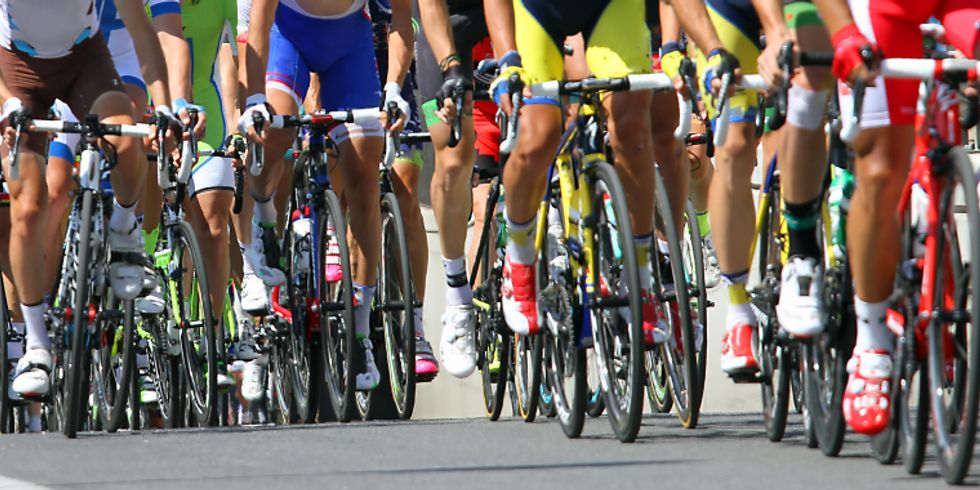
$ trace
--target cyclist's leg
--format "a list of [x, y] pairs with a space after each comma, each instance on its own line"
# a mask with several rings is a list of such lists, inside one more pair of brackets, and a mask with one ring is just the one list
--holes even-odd
[[679, 114], [677, 108], [677, 97], [674, 91], [656, 92], [652, 95], [649, 115], [652, 128], [654, 153], [667, 189], [673, 215], [673, 222], [679, 227], [684, 221], [684, 214], [691, 174], [689, 165], [681, 156], [681, 146], [674, 137], [674, 132], [679, 120]]
[[[780, 181], [789, 236], [789, 250], [790, 260], [784, 267], [782, 273], [783, 282], [777, 311], [781, 326], [793, 335], [808, 336], [818, 333], [823, 328], [821, 295], [822, 285], [821, 245], [818, 240], [817, 230], [821, 208], [823, 184], [827, 169], [826, 150], [826, 137], [823, 127], [825, 109], [833, 80], [828, 67], [805, 67], [792, 79], [785, 126], [781, 130], [782, 136], [779, 154]], [[794, 2], [785, 7], [787, 23], [800, 50], [804, 52], [826, 52], [832, 49], [829, 37], [815, 7], [810, 2]]]
[[[855, 431], [873, 434], [885, 428], [889, 419], [887, 382], [891, 372], [891, 353], [895, 345], [895, 338], [885, 324], [885, 315], [900, 254], [900, 223], [895, 213], [910, 166], [914, 137], [913, 125], [919, 82], [912, 80], [879, 79], [865, 91], [861, 124], [862, 130], [854, 144], [857, 186], [851, 202], [847, 223], [848, 254], [855, 290], [855, 312], [857, 319], [857, 335], [854, 351], [848, 365], [850, 377], [843, 401], [844, 417]], [[860, 31], [881, 48], [886, 57], [921, 57], [922, 39], [918, 22], [873, 14], [866, 5], [862, 10], [852, 4], [852, 11]], [[853, 111], [852, 96], [841, 88], [841, 118], [848, 119]]]
[[[475, 315], [471, 301], [472, 293], [467, 280], [465, 254], [465, 244], [469, 211], [466, 205], [471, 202], [470, 183], [475, 156], [472, 100], [466, 100], [460, 114], [462, 131], [460, 141], [455, 148], [448, 147], [451, 125], [442, 122], [435, 115], [438, 105], [436, 94], [443, 81], [439, 65], [423, 31], [419, 31], [416, 43], [418, 76], [423, 115], [431, 135], [435, 156], [435, 165], [430, 187], [430, 195], [438, 231], [443, 264], [447, 284], [446, 309], [442, 316], [442, 332], [440, 346], [443, 367], [453, 376], [466, 377], [476, 368], [476, 356], [473, 335]], [[457, 53], [462, 59], [463, 73], [472, 73], [472, 46], [487, 35], [481, 7], [450, 15]]]

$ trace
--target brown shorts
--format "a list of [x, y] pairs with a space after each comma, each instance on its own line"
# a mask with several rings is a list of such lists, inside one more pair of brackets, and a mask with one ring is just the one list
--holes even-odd
[[[0, 48], [0, 74], [13, 95], [21, 99], [22, 103], [30, 109], [34, 118], [47, 119], [55, 99], [62, 99], [80, 120], [88, 113], [97, 98], [108, 91], [124, 91], [122, 83], [102, 35], [98, 34], [74, 47], [68, 55], [51, 59], [33, 57], [19, 51]], [[42, 155], [47, 153], [47, 138], [32, 137], [28, 139], [28, 148]]]

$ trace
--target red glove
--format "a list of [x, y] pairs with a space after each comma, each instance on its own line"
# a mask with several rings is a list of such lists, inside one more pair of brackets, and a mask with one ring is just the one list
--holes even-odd
[[879, 56], [879, 48], [865, 37], [853, 22], [840, 29], [831, 37], [835, 50], [832, 71], [841, 81], [850, 82], [850, 76], [855, 68], [866, 62], [861, 53], [863, 49], [871, 49], [877, 59]]

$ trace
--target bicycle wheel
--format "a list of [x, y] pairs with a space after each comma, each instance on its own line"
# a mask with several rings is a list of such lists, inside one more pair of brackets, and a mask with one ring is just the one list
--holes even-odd
[[621, 183], [615, 169], [606, 162], [599, 161], [592, 164], [589, 176], [592, 194], [588, 196], [591, 209], [586, 212], [586, 221], [595, 224], [583, 231], [586, 235], [586, 248], [591, 240], [591, 252], [587, 259], [592, 290], [600, 293], [598, 298], [589, 298], [588, 303], [600, 379], [610, 424], [618, 439], [623, 442], [633, 442], [639, 432], [643, 406], [644, 362], [644, 341], [641, 321], [630, 321], [641, 318], [641, 300], [639, 292], [639, 276], [632, 227]]
[[269, 355], [269, 371], [272, 391], [270, 420], [277, 425], [287, 425], [298, 419], [298, 415], [294, 406], [289, 362], [285, 343], [275, 342]]
[[[331, 190], [326, 190], [322, 197], [322, 208], [317, 220], [317, 232], [313, 256], [317, 258], [313, 272], [319, 293], [320, 314], [321, 352], [330, 404], [338, 422], [349, 422], [353, 416], [355, 408], [356, 374], [355, 365], [360, 365], [357, 360], [362, 354], [359, 346], [355, 347], [355, 332], [353, 314], [354, 304], [346, 219], [336, 194]], [[328, 219], [334, 224], [336, 231], [331, 239], [337, 242], [341, 261], [342, 279], [333, 283], [327, 283], [324, 279], [324, 268], [318, 264], [325, 264], [328, 237], [327, 228]]]
[[[980, 285], [973, 284], [977, 277], [972, 274], [972, 264], [980, 264], [980, 211], [977, 198], [976, 181], [969, 159], [961, 147], [953, 147], [945, 156], [948, 172], [939, 198], [940, 224], [936, 238], [933, 314], [928, 327], [928, 359], [933, 427], [940, 470], [947, 483], [958, 484], [963, 481], [972, 459], [977, 425], [978, 396], [980, 392], [980, 336], [975, 331], [980, 325]], [[965, 217], [960, 207], [965, 207]]]
[[[416, 392], [414, 313], [415, 295], [405, 231], [401, 213], [394, 193], [385, 193], [382, 198], [382, 242], [378, 293], [383, 327], [390, 395], [397, 418], [406, 420], [411, 418], [414, 408]], [[388, 393], [375, 390], [373, 396], [389, 397]]]
[[543, 266], [538, 275], [539, 285], [539, 306], [542, 310], [546, 326], [541, 338], [544, 343], [543, 363], [545, 371], [545, 382], [541, 383], [541, 413], [549, 417], [557, 416], [565, 435], [570, 438], [577, 438], [583, 430], [587, 394], [586, 375], [586, 351], [580, 344], [582, 324], [582, 299], [570, 258], [561, 242], [566, 235], [565, 222], [560, 215], [561, 201], [550, 204], [551, 211], [558, 214], [554, 224], [548, 216], [540, 218], [549, 220], [547, 239], [543, 240], [539, 263]]
[[[96, 316], [94, 342], [91, 343], [92, 379], [95, 410], [104, 430], [111, 433], [116, 431], [123, 425], [135, 368], [135, 333], [133, 301], [120, 302], [113, 297], [111, 290], [107, 290], [99, 305], [99, 312]], [[136, 410], [137, 406], [130, 409]]]
[[215, 330], [216, 323], [209, 293], [209, 285], [202, 253], [194, 231], [188, 223], [181, 221], [172, 227], [169, 233], [170, 255], [167, 270], [172, 271], [167, 278], [171, 304], [170, 321], [179, 331], [182, 366], [186, 377], [186, 390], [190, 410], [198, 424], [204, 426], [217, 426], [219, 421], [219, 399], [217, 381], [218, 359], [220, 354]]
[[814, 435], [822, 452], [828, 456], [836, 456], [842, 447], [844, 440], [845, 426], [842, 409], [842, 399], [847, 380], [846, 363], [853, 348], [855, 327], [854, 311], [845, 304], [854, 296], [850, 289], [850, 278], [846, 261], [827, 270], [824, 280], [824, 303], [827, 307], [828, 317], [825, 331], [814, 339], [802, 345], [803, 365], [804, 396]]
[[764, 314], [760, 315], [757, 352], [759, 352], [762, 405], [766, 432], [770, 441], [777, 442], [781, 440], [785, 432], [789, 404], [790, 370], [789, 348], [777, 337], [778, 327], [775, 309], [778, 299], [777, 287], [780, 281], [784, 243], [782, 232], [781, 200], [778, 183], [772, 183], [759, 233], [758, 266], [761, 276], [761, 285], [753, 291], [753, 307]]
[[[309, 233], [303, 234], [294, 233], [291, 225], [285, 235], [282, 249], [286, 251], [286, 268], [287, 282], [273, 290], [274, 304], [286, 309], [278, 315], [286, 335], [281, 353], [284, 358], [285, 375], [288, 376], [289, 395], [292, 399], [279, 402], [288, 404], [300, 422], [307, 423], [315, 422], [318, 408], [318, 398], [323, 377], [322, 373], [313, 368], [313, 357], [321, 354], [317, 348], [320, 325], [319, 316], [326, 313], [318, 312], [318, 282], [323, 275], [317, 269], [317, 264], [326, 264], [323, 260], [318, 261], [313, 252], [317, 250], [315, 237], [311, 237]], [[289, 209], [290, 217], [302, 210], [306, 214], [308, 207], [305, 203], [305, 191], [296, 190]], [[300, 174], [293, 177], [295, 182], [304, 177]], [[325, 244], [321, 250], [326, 250]]]
[[[708, 297], [701, 233], [697, 218], [697, 214], [692, 202], [688, 200], [685, 207], [686, 227], [683, 244], [683, 251], [685, 271], [687, 275], [693, 312], [697, 312], [697, 321], [701, 324], [703, 331], [702, 338], [707, 340], [707, 329], [708, 325], [707, 314], [708, 308], [711, 304]], [[707, 342], [703, 340], [697, 353], [698, 379], [700, 385], [698, 393], [701, 398], [698, 402], [699, 408], [704, 394], [704, 385], [706, 377], [707, 357]]]
[[541, 391], [543, 349], [544, 343], [538, 335], [528, 336], [514, 334], [513, 349], [514, 385], [519, 415], [525, 422], [533, 422], [536, 418]]
[[71, 328], [66, 332], [68, 340], [63, 345], [64, 362], [62, 366], [64, 383], [64, 396], [60, 419], [61, 430], [66, 437], [75, 438], [85, 419], [82, 412], [88, 412], [83, 404], [88, 398], [87, 379], [87, 351], [85, 347], [90, 313], [89, 304], [89, 297], [91, 290], [90, 277], [94, 267], [92, 257], [98, 257], [98, 251], [94, 250], [99, 242], [93, 235], [93, 222], [96, 217], [101, 217], [101, 202], [97, 202], [95, 193], [87, 189], [81, 189], [80, 209], [77, 215], [78, 221], [78, 232], [76, 245], [78, 264], [84, 265], [75, 269], [74, 296], [72, 322]]
[[[658, 170], [656, 174], [656, 207], [657, 233], [665, 239], [668, 245], [668, 256], [664, 257], [657, 246], [652, 247], [651, 265], [642, 264], [643, 271], [652, 266], [655, 291], [660, 292], [656, 297], [667, 299], [656, 306], [670, 312], [663, 317], [668, 319], [668, 339], [659, 348], [665, 360], [670, 383], [670, 393], [673, 400], [675, 412], [685, 429], [696, 427], [700, 412], [702, 379], [700, 374], [702, 370], [699, 365], [699, 354], [704, 347], [704, 339], [695, 339], [695, 334], [689, 293], [697, 286], [688, 280], [696, 276], [685, 269], [682, 251], [665, 185]], [[662, 264], [670, 264], [669, 273], [662, 268]], [[665, 284], [674, 284], [672, 290]], [[674, 310], [679, 314], [679, 318], [674, 315]], [[671, 256], [681, 260], [670, 260]]]

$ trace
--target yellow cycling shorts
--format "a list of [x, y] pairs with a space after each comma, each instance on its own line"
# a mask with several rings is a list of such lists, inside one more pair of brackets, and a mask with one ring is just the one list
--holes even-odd
[[645, 0], [514, 0], [516, 41], [528, 82], [533, 83], [564, 79], [562, 46], [566, 37], [582, 32], [585, 40], [587, 63], [593, 74], [600, 78], [611, 78], [650, 72], [650, 33], [643, 14], [645, 7]]

